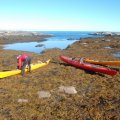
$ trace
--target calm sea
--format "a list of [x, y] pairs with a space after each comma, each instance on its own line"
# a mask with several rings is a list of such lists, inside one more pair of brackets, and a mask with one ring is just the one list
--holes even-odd
[[[48, 37], [45, 41], [37, 42], [29, 42], [19, 43], [9, 44], [5, 45], [4, 49], [14, 50], [27, 51], [31, 52], [40, 53], [47, 49], [55, 48], [64, 49], [69, 45], [70, 45], [81, 38], [91, 37], [95, 37], [97, 36], [89, 35], [89, 34], [93, 32], [89, 32], [73, 31], [38, 31], [40, 32], [36, 31], [39, 33], [46, 34], [50, 34], [54, 36], [49, 38]], [[38, 47], [35, 46], [39, 44], [41, 44], [44, 46]]]

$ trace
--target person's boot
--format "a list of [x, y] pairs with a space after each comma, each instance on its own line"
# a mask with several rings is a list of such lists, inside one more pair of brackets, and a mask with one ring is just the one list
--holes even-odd
[[31, 73], [31, 66], [29, 66], [29, 73]]
[[21, 70], [21, 73], [24, 78], [24, 76], [25, 70]]

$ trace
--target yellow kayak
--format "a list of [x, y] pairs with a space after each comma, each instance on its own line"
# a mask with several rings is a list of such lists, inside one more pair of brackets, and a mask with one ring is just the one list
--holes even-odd
[[88, 59], [84, 59], [86, 60], [84, 61], [92, 64], [105, 65], [110, 65], [113, 66], [111, 65], [116, 66], [120, 66], [120, 61], [97, 61]]
[[[20, 72], [22, 71], [18, 69], [14, 69], [16, 70], [6, 71], [0, 72], [0, 78], [3, 78], [14, 75], [22, 73]], [[50, 59], [45, 62], [38, 63], [34, 64], [31, 64], [31, 70], [34, 70], [44, 66], [48, 65], [50, 61]], [[28, 69], [27, 66], [25, 70], [27, 73]]]

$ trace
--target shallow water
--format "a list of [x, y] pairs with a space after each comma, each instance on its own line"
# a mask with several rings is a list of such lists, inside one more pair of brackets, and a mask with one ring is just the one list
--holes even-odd
[[120, 52], [118, 53], [113, 54], [113, 56], [118, 57], [120, 57]]
[[[53, 37], [47, 38], [46, 41], [36, 42], [28, 42], [20, 43], [8, 44], [4, 46], [4, 49], [17, 50], [23, 51], [27, 51], [31, 52], [40, 53], [44, 51], [46, 49], [57, 48], [64, 49], [75, 42], [76, 41], [80, 39], [81, 38], [91, 37], [95, 37], [97, 36], [90, 35], [88, 34], [92, 32], [88, 32], [74, 31], [75, 32], [71, 31], [44, 31], [44, 32], [42, 31], [38, 33], [46, 34], [50, 34], [54, 36]], [[34, 47], [39, 44], [43, 44], [43, 46], [39, 47]]]
[[[4, 49], [16, 50], [27, 51], [31, 52], [40, 53], [44, 51], [46, 49], [57, 48], [64, 49], [69, 45], [75, 42], [77, 40], [71, 41], [66, 41], [68, 42], [64, 41], [57, 41], [45, 40], [47, 41], [39, 42], [30, 42], [20, 43], [8, 44], [4, 46], [5, 48]], [[39, 44], [43, 44], [43, 46], [39, 47], [34, 47]]]

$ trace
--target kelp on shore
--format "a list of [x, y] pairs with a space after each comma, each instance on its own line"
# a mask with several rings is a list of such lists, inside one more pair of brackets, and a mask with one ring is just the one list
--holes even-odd
[[[112, 37], [96, 38], [91, 38], [83, 39], [74, 43], [65, 50], [55, 49], [48, 50], [43, 53], [45, 54], [41, 54], [29, 53], [32, 57], [32, 62], [35, 63], [39, 60], [44, 61], [48, 59], [52, 59], [49, 65], [34, 71], [30, 74], [26, 73], [25, 77], [20, 76], [22, 75], [17, 75], [2, 79], [0, 79], [0, 100], [1, 98], [0, 107], [0, 119], [21, 119], [38, 120], [42, 119], [49, 120], [67, 119], [74, 120], [82, 120], [80, 119], [87, 120], [105, 120], [103, 119], [110, 120], [108, 119], [117, 120], [120, 118], [119, 114], [120, 110], [120, 104], [119, 106], [120, 100], [120, 76], [119, 74], [113, 77], [107, 75], [95, 73], [88, 73], [85, 71], [68, 65], [63, 62], [59, 60], [59, 55], [65, 55], [71, 57], [83, 57], [90, 58], [96, 60], [120, 60], [119, 58], [112, 56], [112, 54], [120, 51], [120, 37], [116, 36], [110, 36]], [[10, 51], [0, 49], [0, 60], [1, 58], [0, 66], [0, 71], [10, 69], [8, 70], [16, 69], [16, 55], [23, 53], [19, 51]], [[59, 89], [60, 86], [73, 86], [77, 92], [76, 94], [68, 94], [64, 92], [60, 92]], [[38, 91], [48, 91], [52, 95], [47, 98], [39, 98]], [[104, 48], [105, 46], [116, 46], [111, 49]], [[114, 66], [110, 67], [119, 69], [119, 67]]]

